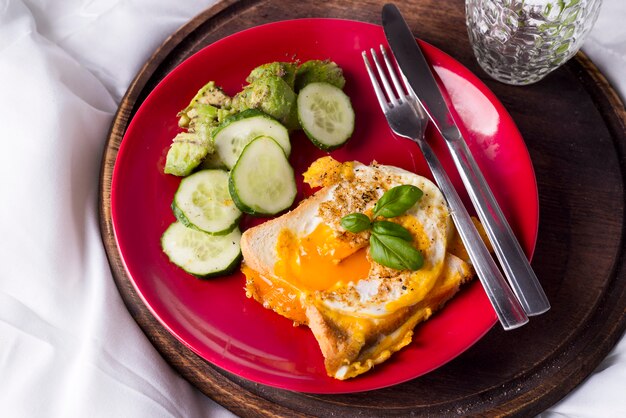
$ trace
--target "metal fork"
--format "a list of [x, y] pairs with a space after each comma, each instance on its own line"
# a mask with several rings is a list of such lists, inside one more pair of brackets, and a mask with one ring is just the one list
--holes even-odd
[[[362, 54], [372, 84], [381, 107], [391, 129], [396, 135], [412, 140], [418, 144], [432, 173], [450, 208], [453, 221], [466, 248], [472, 263], [501, 324], [505, 330], [513, 329], [528, 323], [528, 318], [486, 247], [460, 198], [434, 152], [424, 137], [428, 118], [418, 102], [406, 93], [406, 79], [402, 85], [384, 47], [381, 44], [380, 48], [386, 67], [387, 72], [383, 68], [374, 49], [369, 50], [377, 70], [378, 78], [372, 67], [365, 50]], [[395, 89], [391, 85], [386, 73], [388, 73]], [[377, 79], [382, 82], [382, 88]]]

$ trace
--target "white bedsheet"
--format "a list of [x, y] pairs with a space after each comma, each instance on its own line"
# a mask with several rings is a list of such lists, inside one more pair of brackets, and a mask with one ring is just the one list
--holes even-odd
[[[233, 415], [198, 391], [169, 367], [148, 341], [126, 309], [112, 279], [98, 229], [98, 180], [104, 143], [116, 107], [140, 67], [167, 36], [214, 1], [123, 0], [0, 0], [0, 139], [6, 152], [0, 152], [0, 255], [0, 417], [225, 417]], [[564, 400], [541, 416], [596, 417], [626, 416], [626, 339], [622, 340], [594, 374]], [[626, 92], [626, 1], [607, 0], [597, 25], [584, 49], [625, 98]]]

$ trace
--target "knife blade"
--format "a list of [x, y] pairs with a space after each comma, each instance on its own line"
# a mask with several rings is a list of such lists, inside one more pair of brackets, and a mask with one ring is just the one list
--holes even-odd
[[538, 315], [550, 309], [549, 301], [531, 266], [468, 147], [455, 121], [426, 59], [412, 32], [397, 7], [392, 4], [386, 4], [382, 11], [382, 23], [387, 40], [399, 67], [407, 83], [407, 89], [420, 103], [436, 128], [440, 132], [446, 143], [472, 202], [492, 244], [495, 253], [514, 292], [528, 316]]

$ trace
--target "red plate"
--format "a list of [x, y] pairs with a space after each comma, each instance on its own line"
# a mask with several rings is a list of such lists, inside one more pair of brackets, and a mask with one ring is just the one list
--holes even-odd
[[[391, 133], [376, 100], [361, 58], [361, 51], [386, 43], [381, 27], [360, 22], [329, 19], [304, 19], [267, 24], [235, 34], [206, 47], [182, 63], [159, 84], [140, 107], [129, 126], [120, 148], [112, 179], [112, 219], [118, 245], [130, 279], [152, 313], [176, 337], [201, 357], [230, 372], [256, 382], [290, 390], [318, 393], [343, 393], [370, 390], [395, 384], [420, 376], [456, 357], [484, 335], [496, 322], [495, 314], [477, 280], [471, 283], [439, 313], [416, 329], [413, 342], [386, 362], [366, 374], [349, 381], [340, 381], [327, 377], [318, 345], [307, 327], [294, 328], [290, 321], [264, 308], [244, 295], [244, 278], [241, 273], [204, 282], [192, 277], [170, 263], [159, 247], [161, 235], [174, 218], [169, 206], [180, 179], [162, 173], [170, 141], [179, 130], [176, 115], [206, 82], [214, 80], [232, 95], [240, 90], [250, 69], [263, 63], [288, 60], [331, 59], [344, 69], [347, 81], [345, 91], [351, 98], [357, 118], [354, 135], [345, 147], [330, 154], [338, 159], [391, 164], [431, 177], [417, 146], [408, 140], [396, 139]], [[538, 227], [538, 201], [535, 177], [525, 144], [511, 118], [499, 101], [477, 78], [450, 56], [422, 42], [425, 53], [445, 85], [459, 117], [460, 127], [505, 213], [528, 255], [533, 251]], [[301, 133], [292, 137], [292, 164], [298, 174], [323, 153], [315, 148]], [[427, 134], [459, 191], [465, 191], [439, 135], [430, 128]], [[300, 183], [300, 198], [307, 192]]]

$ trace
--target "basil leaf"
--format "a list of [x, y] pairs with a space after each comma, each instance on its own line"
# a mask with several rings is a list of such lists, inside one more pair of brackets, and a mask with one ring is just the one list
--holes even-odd
[[370, 237], [370, 255], [374, 261], [384, 266], [399, 270], [418, 270], [423, 264], [423, 258], [420, 252], [409, 243], [402, 239], [394, 236], [373, 234]]
[[411, 185], [401, 185], [390, 189], [384, 193], [382, 197], [377, 202], [374, 208], [373, 219], [374, 219], [378, 216], [382, 216], [388, 218], [399, 216], [409, 209], [420, 199], [423, 194], [422, 190], [415, 186]]
[[394, 236], [410, 242], [413, 240], [411, 233], [405, 228], [397, 223], [388, 221], [374, 221], [372, 227], [372, 233], [379, 235], [385, 235]]
[[357, 233], [370, 228], [371, 224], [369, 217], [367, 215], [360, 213], [352, 213], [342, 218], [340, 223], [342, 227], [351, 232]]

